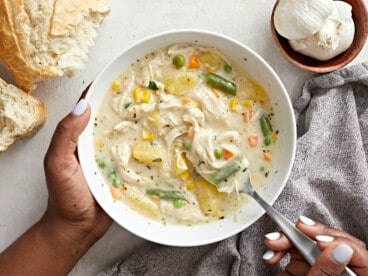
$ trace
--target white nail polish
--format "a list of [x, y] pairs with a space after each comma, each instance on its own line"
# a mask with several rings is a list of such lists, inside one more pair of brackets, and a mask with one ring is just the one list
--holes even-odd
[[269, 233], [264, 236], [269, 240], [273, 241], [278, 240], [281, 236], [282, 235], [278, 232], [272, 232], [274, 233]]
[[264, 260], [270, 260], [275, 256], [275, 252], [271, 250], [267, 250], [262, 257]]
[[300, 218], [299, 218], [302, 223], [309, 226], [313, 226], [317, 224], [313, 221], [313, 220], [309, 218], [304, 216], [300, 216]]
[[332, 251], [332, 256], [335, 261], [339, 264], [345, 263], [350, 260], [354, 252], [352, 248], [345, 244], [341, 244]]
[[325, 235], [318, 235], [314, 238], [318, 241], [323, 242], [330, 242], [334, 241], [334, 237], [329, 236]]
[[75, 116], [81, 116], [86, 110], [88, 106], [88, 104], [86, 100], [82, 99], [81, 99], [74, 108], [72, 112], [72, 115]]

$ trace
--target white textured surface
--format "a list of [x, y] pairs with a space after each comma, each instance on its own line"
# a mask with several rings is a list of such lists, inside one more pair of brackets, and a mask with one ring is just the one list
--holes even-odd
[[[46, 206], [47, 194], [42, 164], [44, 155], [57, 122], [65, 115], [72, 110], [82, 91], [93, 79], [108, 61], [122, 50], [145, 36], [164, 31], [175, 29], [191, 28], [208, 30], [221, 33], [234, 38], [252, 48], [264, 58], [280, 76], [293, 100], [299, 95], [301, 86], [306, 79], [312, 76], [310, 72], [305, 72], [290, 64], [283, 58], [274, 45], [269, 27], [273, 1], [267, 0], [234, 0], [230, 1], [216, 0], [174, 0], [170, 1], [160, 0], [151, 1], [139, 0], [110, 0], [112, 11], [110, 15], [103, 25], [95, 46], [90, 50], [90, 58], [85, 70], [76, 74], [73, 78], [64, 77], [41, 83], [33, 95], [44, 101], [48, 108], [48, 119], [46, 125], [31, 139], [19, 142], [6, 152], [0, 155], [0, 251], [5, 248], [41, 217]], [[143, 241], [114, 224], [109, 231], [80, 261], [70, 275], [94, 275], [97, 271], [129, 254], [140, 245]], [[368, 44], [352, 64], [368, 60]], [[12, 79], [0, 63], [0, 76], [12, 83]]]

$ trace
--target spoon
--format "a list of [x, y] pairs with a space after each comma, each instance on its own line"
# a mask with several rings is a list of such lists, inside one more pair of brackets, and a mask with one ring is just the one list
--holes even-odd
[[[285, 217], [264, 200], [259, 194], [255, 191], [251, 182], [251, 178], [249, 172], [246, 172], [247, 180], [244, 185], [239, 191], [241, 193], [245, 193], [254, 198], [257, 202], [266, 212], [271, 218], [281, 229], [284, 234], [285, 234], [298, 250], [301, 254], [312, 267], [321, 252], [314, 241], [303, 233], [298, 229]], [[350, 268], [346, 267], [342, 275], [347, 276], [351, 276], [356, 275]]]

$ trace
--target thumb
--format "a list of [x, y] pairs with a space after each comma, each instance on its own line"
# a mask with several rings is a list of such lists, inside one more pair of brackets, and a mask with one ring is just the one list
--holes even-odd
[[76, 148], [79, 136], [85, 128], [88, 123], [90, 116], [90, 109], [88, 104], [86, 100], [81, 99], [77, 104], [71, 113], [58, 123], [49, 148], [48, 154], [50, 154], [53, 156], [69, 156], [74, 155]]
[[354, 251], [351, 247], [343, 243], [341, 243], [336, 245], [336, 244], [329, 246], [325, 249], [322, 252], [318, 258], [308, 274], [309, 276], [320, 275], [341, 275], [347, 265], [350, 261], [353, 255]]

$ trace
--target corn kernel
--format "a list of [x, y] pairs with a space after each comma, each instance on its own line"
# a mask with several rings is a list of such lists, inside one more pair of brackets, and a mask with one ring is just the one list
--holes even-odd
[[195, 183], [193, 182], [189, 182], [186, 187], [187, 187], [187, 190], [193, 190], [195, 187]]
[[230, 101], [229, 106], [229, 107], [231, 111], [235, 111], [238, 104], [238, 101], [234, 99]]
[[181, 176], [182, 180], [189, 180], [191, 176], [190, 172], [188, 171], [186, 171], [182, 173]]
[[147, 91], [144, 91], [142, 94], [141, 99], [141, 103], [147, 103], [149, 102], [151, 97], [151, 93]]
[[96, 143], [98, 148], [101, 149], [103, 148], [105, 144], [104, 143], [103, 141], [99, 140], [100, 141], [96, 141], [98, 142]]
[[154, 201], [158, 201], [159, 198], [158, 197], [154, 195], [150, 195], [150, 199]]
[[278, 138], [278, 134], [274, 133], [272, 136], [272, 140], [274, 143], [277, 142]]
[[254, 105], [252, 100], [246, 100], [245, 102], [244, 100], [243, 106], [250, 109], [253, 108], [253, 104]]
[[160, 126], [161, 124], [161, 118], [158, 113], [153, 113], [152, 115], [147, 118], [147, 122], [148, 121], [150, 125], [155, 126]]
[[133, 92], [133, 97], [136, 102], [140, 102], [141, 95], [142, 89], [138, 87], [139, 88], [136, 88]]
[[142, 138], [147, 141], [151, 141], [155, 139], [155, 137], [153, 133], [147, 130], [143, 130], [142, 134]]
[[140, 88], [138, 86], [133, 92], [133, 97], [135, 101], [135, 102], [142, 103], [147, 103], [149, 102], [151, 97], [151, 93], [148, 91], [144, 91]]
[[113, 91], [117, 91], [121, 86], [121, 82], [117, 80], [113, 82], [112, 85], [112, 89]]

